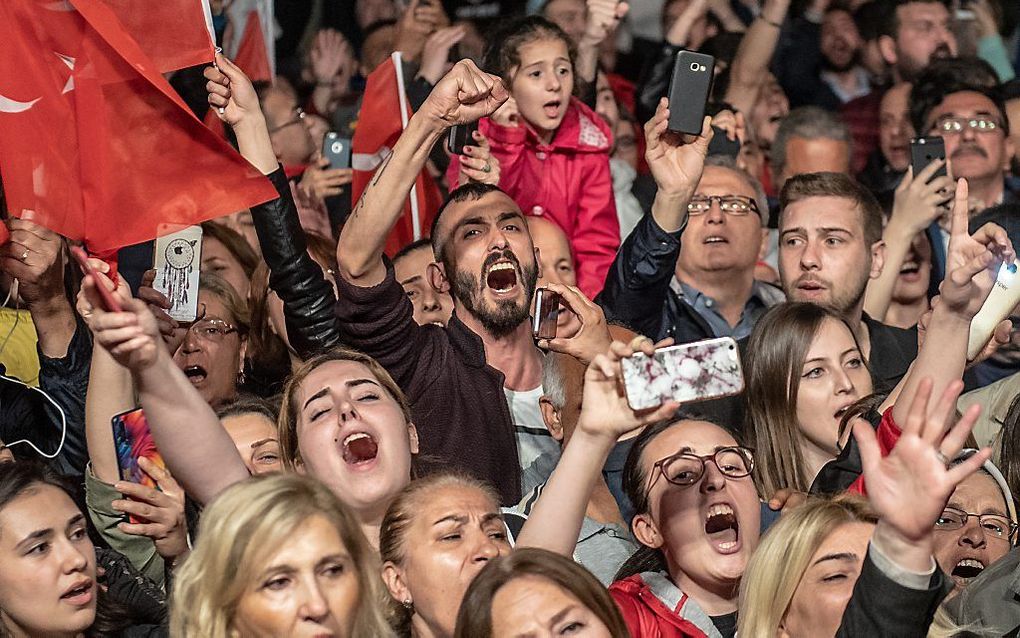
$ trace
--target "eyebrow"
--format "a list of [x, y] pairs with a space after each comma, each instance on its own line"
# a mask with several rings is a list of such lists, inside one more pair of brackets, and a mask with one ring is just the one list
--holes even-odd
[[572, 612], [580, 607], [577, 603], [570, 605], [559, 612], [552, 617], [549, 622], [549, 626], [554, 626], [558, 624], [567, 616]]
[[[987, 508], [979, 515], [994, 515], [1003, 517], [1008, 519], [1009, 518], [1008, 514], [993, 507], [991, 508]], [[951, 500], [947, 503], [946, 508], [950, 508], [958, 510], [962, 512], [967, 513], [966, 509], [963, 505], [956, 501]]]
[[[360, 378], [347, 381], [344, 385], [349, 388], [353, 388], [362, 385], [379, 385], [375, 380], [367, 378]], [[330, 388], [328, 386], [323, 388], [310, 397], [303, 405], [302, 410], [306, 409], [310, 403], [325, 396], [329, 393]]]
[[[833, 233], [841, 233], [853, 236], [852, 230], [840, 227], [822, 227], [815, 230], [816, 234]], [[801, 227], [797, 227], [781, 231], [781, 237], [791, 233], [809, 234], [808, 229]]]
[[[467, 523], [468, 517], [463, 515], [455, 514], [449, 514], [433, 522], [433, 527], [443, 523], [452, 522], [462, 525]], [[502, 520], [502, 515], [498, 512], [490, 512], [482, 517], [482, 526], [494, 520]]]
[[[461, 220], [455, 225], [453, 230], [454, 232], [465, 226], [474, 225], [486, 225], [487, 221], [484, 217], [475, 215], [477, 216], [467, 217]], [[518, 219], [523, 222], [524, 219], [522, 214], [517, 211], [507, 211], [500, 214], [497, 218], [497, 223], [505, 221], [509, 219]]]
[[[20, 551], [21, 549], [35, 541], [53, 537], [55, 533], [54, 528], [47, 528], [45, 529], [37, 530], [29, 534], [16, 545], [15, 549]], [[68, 528], [83, 521], [85, 516], [79, 512], [69, 519], [64, 528]]]
[[399, 284], [404, 285], [412, 283], [422, 279], [422, 275], [416, 274], [406, 279], [399, 281]]
[[827, 561], [842, 561], [846, 562], [855, 561], [859, 558], [854, 552], [841, 552], [839, 553], [833, 553], [823, 556], [814, 562], [812, 566], [816, 566]]
[[254, 450], [268, 443], [273, 442], [279, 442], [275, 437], [268, 437], [254, 442], [250, 444], [250, 449]]
[[[840, 354], [838, 358], [841, 359], [848, 355], [852, 353], [859, 352], [858, 348], [854, 347], [848, 349]], [[825, 357], [814, 357], [816, 358], [807, 359], [804, 363], [805, 365], [812, 362], [819, 362], [827, 360]]]
[[[683, 446], [678, 452], [678, 454], [683, 453], [695, 453], [695, 451], [692, 447], [688, 446]], [[713, 452], [717, 452], [724, 449], [735, 446], [731, 445], [717, 445], [713, 450]]]

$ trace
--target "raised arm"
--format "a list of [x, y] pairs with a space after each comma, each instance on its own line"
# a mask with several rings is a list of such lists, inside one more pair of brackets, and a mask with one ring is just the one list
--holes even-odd
[[910, 251], [911, 244], [916, 236], [927, 228], [943, 212], [939, 206], [953, 187], [952, 180], [945, 175], [928, 182], [939, 168], [945, 164], [944, 160], [936, 160], [923, 169], [915, 180], [912, 174], [912, 168], [908, 168], [907, 173], [896, 190], [893, 212], [882, 234], [886, 249], [883, 268], [879, 277], [869, 281], [865, 295], [865, 311], [875, 320], [884, 321], [889, 308], [902, 265]]
[[169, 469], [189, 494], [200, 502], [207, 503], [229, 485], [248, 478], [249, 474], [231, 439], [210, 408], [176, 365], [161, 339], [155, 318], [142, 301], [135, 299], [126, 300], [123, 312], [111, 313], [101, 310], [95, 285], [101, 285], [88, 276], [82, 284], [89, 307], [91, 327], [97, 343], [108, 351], [117, 362], [130, 370], [154, 440]]
[[910, 370], [901, 382], [899, 395], [893, 408], [893, 419], [898, 424], [904, 423], [922, 378], [932, 383], [935, 395], [941, 395], [949, 385], [954, 383], [962, 377], [967, 360], [967, 351], [971, 321], [993, 288], [1000, 263], [1011, 263], [1015, 258], [1014, 248], [1004, 230], [993, 224], [987, 224], [971, 236], [968, 232], [968, 188], [966, 180], [961, 179], [957, 182], [953, 206], [952, 225], [946, 267], [947, 276], [943, 282], [929, 322], [924, 341]]
[[579, 79], [590, 85], [594, 84], [598, 68], [599, 49], [603, 41], [608, 37], [613, 37], [619, 23], [627, 13], [629, 6], [626, 2], [615, 0], [586, 0], [587, 13], [585, 30], [578, 43], [577, 52], [576, 72]]
[[620, 437], [630, 432], [673, 414], [680, 405], [671, 401], [650, 412], [635, 414], [617, 388], [621, 380], [620, 360], [640, 350], [651, 357], [655, 348], [650, 339], [638, 336], [628, 345], [618, 342], [612, 342], [609, 352], [596, 356], [585, 373], [582, 410], [575, 430], [547, 484], [517, 539], [516, 547], [538, 547], [569, 556], [573, 553], [592, 492], [610, 451]]
[[786, 18], [790, 0], [766, 0], [761, 14], [752, 24], [742, 39], [731, 67], [731, 80], [724, 100], [742, 113], [749, 113], [758, 97], [759, 91], [778, 42], [782, 25]]
[[436, 86], [422, 107], [411, 119], [389, 155], [380, 166], [349, 217], [341, 234], [337, 253], [340, 275], [350, 282], [365, 288], [382, 282], [386, 272], [382, 256], [387, 235], [402, 213], [408, 193], [429, 156], [430, 150], [450, 126], [470, 122], [490, 114], [507, 99], [508, 94], [499, 78], [482, 72], [469, 60], [461, 60]]

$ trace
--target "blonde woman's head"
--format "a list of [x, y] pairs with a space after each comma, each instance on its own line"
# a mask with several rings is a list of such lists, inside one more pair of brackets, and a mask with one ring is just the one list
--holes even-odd
[[203, 514], [200, 538], [193, 552], [177, 573], [173, 594], [171, 634], [184, 638], [225, 638], [248, 635], [292, 635], [299, 632], [332, 632], [335, 636], [391, 635], [383, 612], [385, 600], [377, 559], [354, 516], [325, 486], [310, 478], [294, 474], [261, 476], [233, 486], [222, 493]]

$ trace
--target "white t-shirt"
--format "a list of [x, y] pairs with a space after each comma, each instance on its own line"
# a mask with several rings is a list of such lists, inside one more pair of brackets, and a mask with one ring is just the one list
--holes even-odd
[[515, 427], [520, 466], [522, 471], [522, 493], [528, 493], [540, 483], [546, 481], [559, 458], [560, 450], [559, 443], [552, 437], [545, 425], [541, 412], [539, 401], [544, 392], [541, 385], [533, 390], [515, 391], [503, 388]]

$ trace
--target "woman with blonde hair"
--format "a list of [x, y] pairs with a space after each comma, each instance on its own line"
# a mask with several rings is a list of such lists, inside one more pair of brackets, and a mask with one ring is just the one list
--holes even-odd
[[225, 638], [236, 635], [278, 635], [391, 636], [384, 612], [385, 596], [374, 551], [362, 533], [357, 519], [327, 487], [310, 478], [286, 474], [254, 478], [226, 489], [203, 514], [200, 541], [175, 576], [170, 633], [178, 637]]

